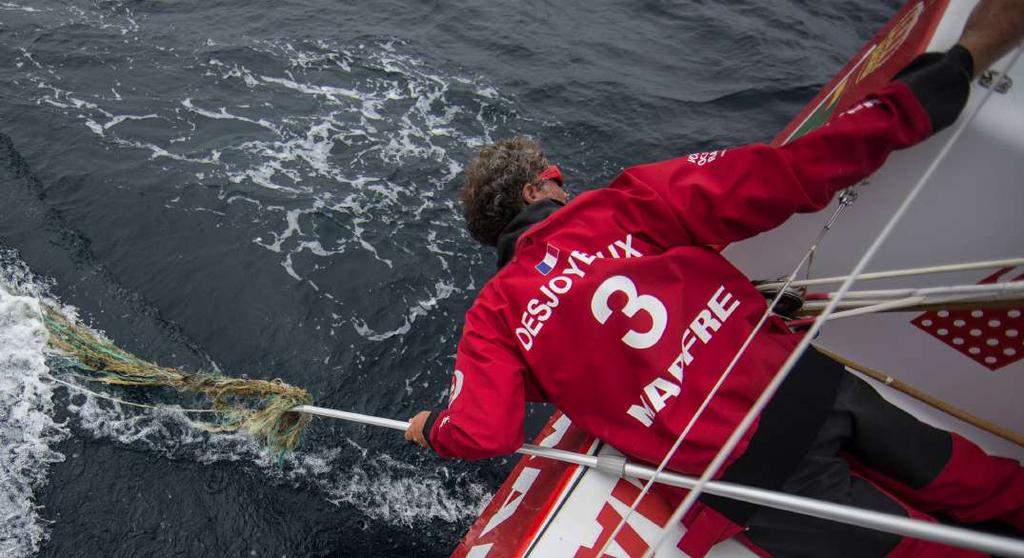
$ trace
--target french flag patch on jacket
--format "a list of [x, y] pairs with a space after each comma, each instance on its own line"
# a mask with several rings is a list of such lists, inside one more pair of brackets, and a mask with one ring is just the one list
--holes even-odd
[[555, 267], [557, 265], [559, 253], [559, 249], [549, 244], [547, 244], [546, 253], [542, 261], [534, 267], [543, 275], [547, 276]]

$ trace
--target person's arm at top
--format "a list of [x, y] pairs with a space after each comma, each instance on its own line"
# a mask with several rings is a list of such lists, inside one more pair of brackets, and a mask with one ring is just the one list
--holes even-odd
[[982, 0], [971, 13], [958, 42], [971, 53], [975, 63], [974, 77], [984, 71], [1012, 49], [1015, 45], [1019, 45], [1024, 38], [1024, 0]]
[[963, 77], [967, 77], [967, 83], [982, 73], [1024, 39], [1024, 0], [981, 0], [973, 10], [957, 43], [946, 53], [924, 53], [897, 75], [895, 79], [907, 84], [930, 117], [935, 133], [955, 122], [966, 101], [967, 93]]
[[627, 169], [611, 186], [628, 190], [639, 187], [654, 190], [678, 218], [685, 234], [684, 243], [717, 245], [738, 241], [778, 226], [795, 213], [820, 210], [828, 204], [836, 192], [853, 185], [875, 172], [893, 151], [912, 146], [953, 123], [966, 103], [971, 78], [1006, 53], [1024, 34], [1024, 0], [983, 0], [972, 13], [958, 44], [945, 54], [931, 53], [920, 56], [883, 89], [825, 125], [779, 148], [762, 145], [751, 145], [717, 152], [713, 160], [699, 165], [685, 157]]

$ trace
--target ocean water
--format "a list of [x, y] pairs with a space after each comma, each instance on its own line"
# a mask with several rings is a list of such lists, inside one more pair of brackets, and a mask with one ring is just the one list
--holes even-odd
[[[494, 254], [468, 239], [456, 202], [461, 170], [475, 151], [490, 141], [514, 134], [534, 135], [562, 167], [572, 193], [602, 186], [625, 166], [712, 148], [769, 140], [898, 8], [898, 2], [561, 2], [557, 3], [250, 1], [3, 0], [0, 11], [0, 555], [9, 556], [446, 556], [515, 462], [510, 458], [471, 463], [442, 461], [405, 443], [396, 432], [316, 420], [301, 448], [282, 463], [241, 435], [213, 435], [198, 429], [180, 409], [192, 403], [166, 391], [88, 387], [126, 400], [167, 406], [159, 410], [132, 408], [63, 386], [84, 381], [47, 351], [37, 305], [47, 301], [141, 356], [171, 366], [285, 380], [309, 388], [320, 405], [402, 419], [443, 402], [464, 311], [494, 269]], [[536, 430], [551, 409], [531, 407], [527, 424]]]

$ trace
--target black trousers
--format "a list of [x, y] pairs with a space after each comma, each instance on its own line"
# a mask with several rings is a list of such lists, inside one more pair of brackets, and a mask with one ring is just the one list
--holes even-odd
[[[927, 425], [882, 398], [871, 386], [822, 353], [811, 349], [802, 357], [760, 417], [759, 425], [745, 452], [725, 470], [720, 480], [759, 487], [925, 521], [936, 521], [934, 513], [963, 524], [985, 523], [1010, 536], [1024, 534], [1024, 468], [1017, 460], [991, 456], [964, 437]], [[698, 514], [686, 524], [695, 530], [678, 543], [684, 551], [703, 555], [714, 543], [740, 530], [738, 537], [766, 555], [788, 557], [911, 557], [976, 558], [980, 553], [704, 494], [700, 501], [717, 512], [717, 516]], [[686, 491], [660, 485], [658, 491], [672, 506], [678, 505]]]
[[[927, 425], [886, 401], [872, 388], [853, 374], [846, 374], [840, 382], [835, 402], [809, 452], [792, 475], [782, 485], [785, 492], [907, 517], [908, 513], [903, 505], [874, 484], [851, 472], [851, 461], [895, 479], [913, 488], [923, 488], [937, 477], [949, 460], [952, 449], [952, 439], [949, 433]], [[760, 508], [750, 518], [745, 535], [753, 543], [773, 556], [881, 557], [890, 553], [902, 540], [901, 536], [768, 508]]]
[[[939, 493], [939, 500], [952, 498], [959, 507], [970, 508], [967, 518], [975, 520], [998, 518], [1017, 524], [1024, 507], [1024, 494], [1006, 497], [1005, 490], [1020, 491], [1024, 471], [1017, 462], [988, 456], [970, 441], [921, 422], [887, 401], [875, 390], [854, 375], [848, 373], [841, 381], [835, 402], [809, 452], [793, 474], [782, 483], [782, 490], [797, 495], [907, 517], [916, 497], [933, 509], [941, 508], [927, 492]], [[902, 536], [768, 508], [759, 508], [747, 523], [746, 538], [772, 556], [832, 556], [871, 557], [888, 555], [904, 542]], [[947, 556], [971, 554], [919, 541], [907, 541], [897, 554]]]

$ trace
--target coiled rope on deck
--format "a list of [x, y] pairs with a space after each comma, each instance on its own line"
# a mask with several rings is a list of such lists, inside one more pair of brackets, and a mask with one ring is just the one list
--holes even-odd
[[217, 413], [218, 420], [197, 422], [206, 430], [217, 432], [246, 431], [276, 452], [283, 453], [297, 446], [310, 419], [308, 415], [292, 412], [294, 407], [311, 403], [313, 397], [304, 389], [292, 386], [278, 379], [267, 380], [236, 378], [210, 372], [190, 373], [148, 362], [116, 346], [83, 325], [73, 323], [53, 308], [43, 304], [41, 308], [42, 320], [49, 334], [48, 344], [78, 368], [86, 372], [89, 380], [110, 384], [134, 386], [162, 386], [205, 396], [209, 402], [209, 409]]

